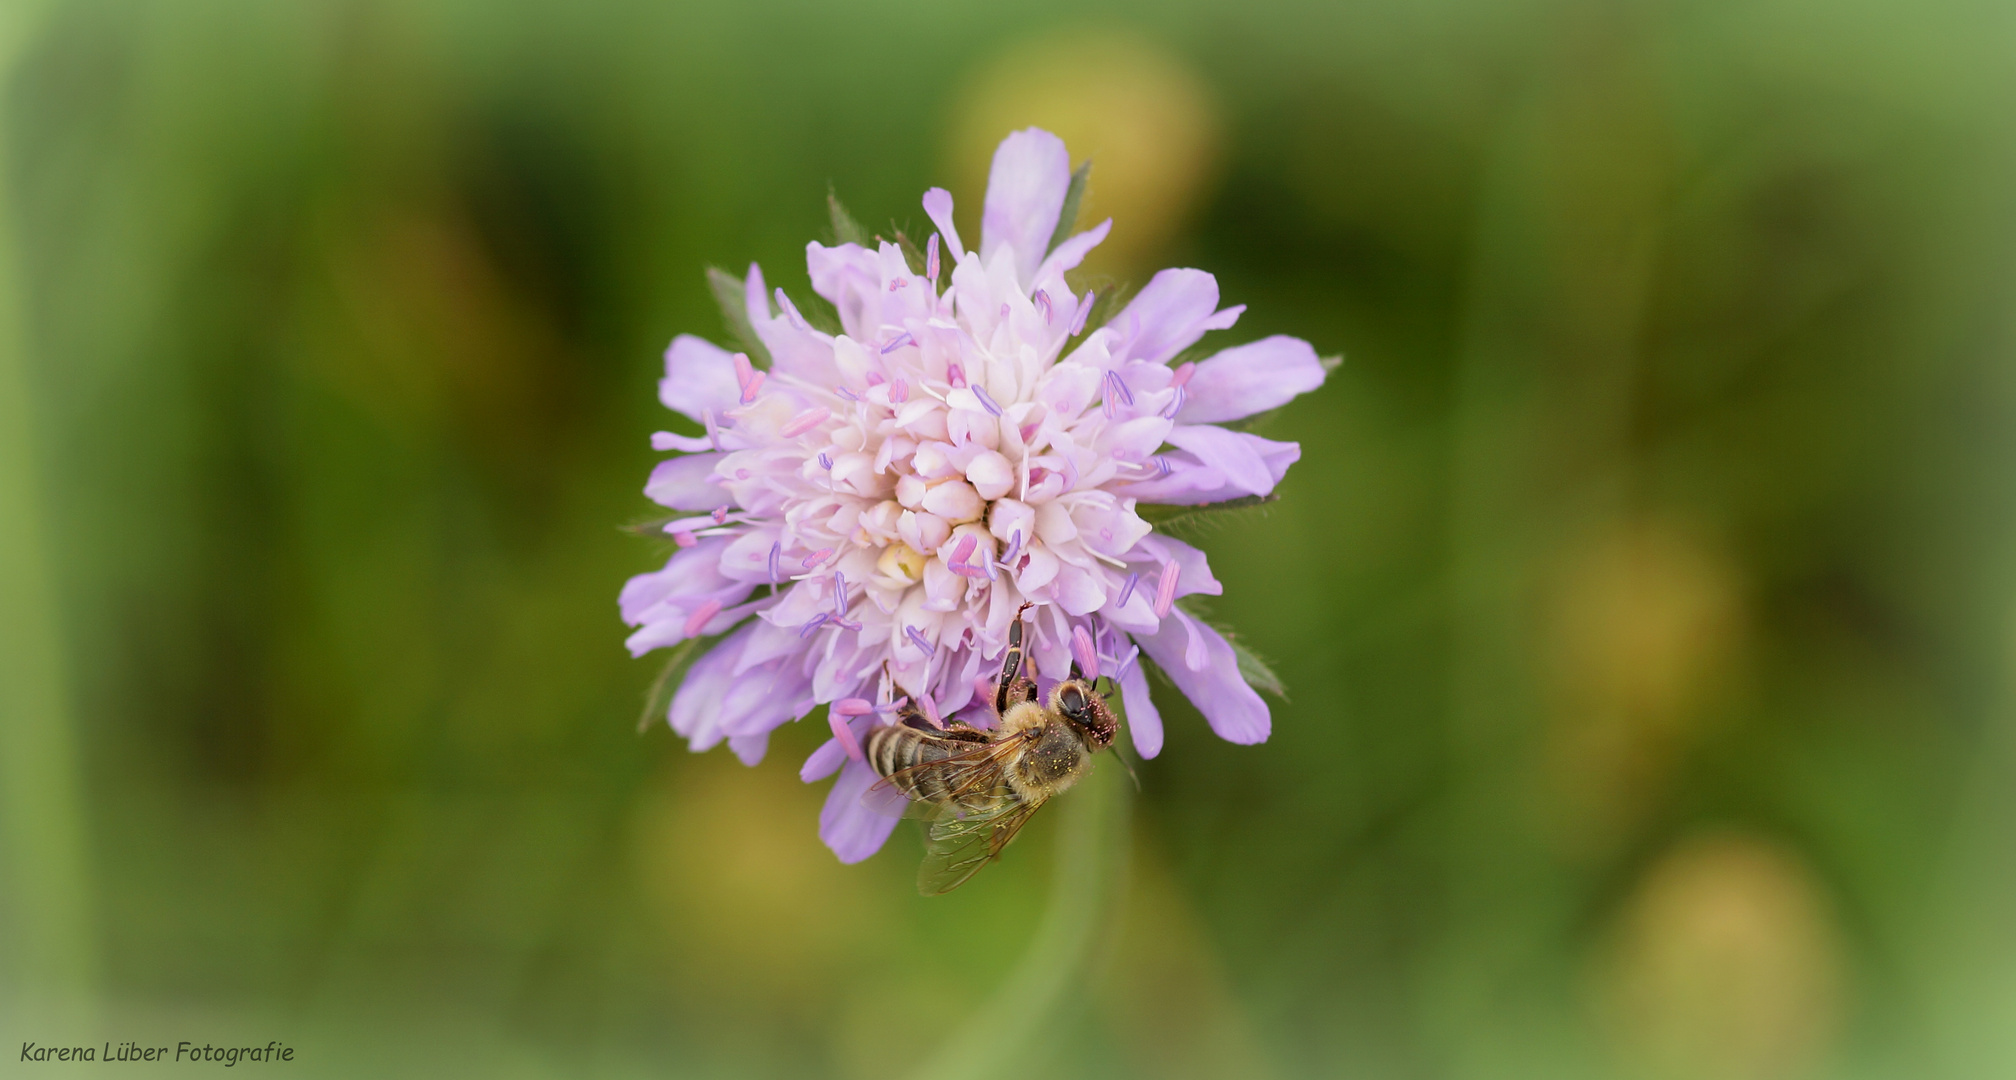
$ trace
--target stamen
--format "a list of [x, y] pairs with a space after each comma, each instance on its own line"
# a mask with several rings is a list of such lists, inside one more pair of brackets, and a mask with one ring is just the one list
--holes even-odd
[[1071, 648], [1074, 659], [1087, 679], [1096, 681], [1100, 676], [1099, 657], [1094, 648], [1092, 639], [1083, 624], [1073, 626]]
[[794, 438], [811, 430], [827, 420], [831, 417], [831, 410], [823, 406], [814, 406], [801, 412], [784, 425], [780, 433], [784, 438]]
[[964, 562], [954, 562], [947, 567], [953, 571], [962, 576], [974, 579], [989, 577], [987, 570]]
[[1141, 651], [1138, 644], [1130, 649], [1129, 654], [1116, 665], [1111, 677], [1116, 680], [1123, 676], [1137, 659]]
[[1130, 389], [1117, 371], [1109, 369], [1106, 373], [1109, 394], [1117, 394], [1123, 403], [1130, 407], [1134, 405], [1134, 400]]
[[897, 291], [907, 286], [909, 282], [907, 278], [898, 277], [892, 280], [889, 285], [888, 291], [892, 293]]
[[829, 726], [848, 757], [858, 763], [865, 763], [865, 756], [845, 717], [851, 714], [841, 712], [842, 705], [860, 699], [843, 699], [842, 703], [837, 701], [829, 710]]
[[1178, 414], [1187, 402], [1187, 389], [1180, 384], [1175, 387], [1175, 392], [1171, 402], [1160, 414], [1163, 418], [1172, 418]]
[[911, 626], [906, 626], [905, 633], [909, 640], [913, 643], [928, 657], [934, 655], [935, 650], [917, 627]]
[[1136, 572], [1130, 572], [1125, 581], [1116, 603], [1116, 607], [1125, 607], [1139, 583], [1140, 575]]
[[794, 328], [804, 332], [810, 328], [798, 310], [780, 287], [775, 290], [774, 294], [779, 307], [783, 309]]
[[1002, 567], [1010, 569], [1020, 551], [1022, 540], [1021, 530], [1017, 529], [1011, 532], [1010, 545], [1001, 562]]
[[945, 730], [945, 726], [932, 695], [924, 694], [919, 697], [918, 701], [926, 720], [939, 730]]
[[850, 717], [873, 714], [876, 710], [875, 706], [867, 700], [862, 698], [844, 698], [836, 701], [832, 704], [829, 715], [836, 714], [843, 717]]
[[833, 554], [834, 548], [822, 548], [805, 557], [802, 561], [802, 565], [808, 568], [824, 560]]
[[870, 387], [880, 385], [887, 381], [884, 375], [879, 371], [871, 371], [866, 374], [865, 380]]
[[710, 513], [717, 525], [725, 523], [728, 511], [726, 507], [717, 507]]
[[799, 636], [802, 640], [807, 637], [822, 625], [829, 620], [831, 616], [822, 612], [815, 616], [801, 627]]
[[744, 405], [752, 404], [759, 394], [768, 374], [762, 371], [755, 371], [742, 389], [740, 403]]
[[1157, 454], [1154, 459], [1158, 470], [1156, 476], [1157, 479], [1168, 476], [1172, 470], [1166, 457]]
[[981, 562], [980, 567], [984, 572], [989, 581], [998, 581], [998, 574], [996, 565], [993, 561], [989, 560]]
[[835, 393], [847, 401], [858, 402], [862, 399], [849, 388], [844, 386], [835, 387]]
[[847, 583], [843, 572], [836, 570], [833, 575], [833, 585], [835, 612], [837, 616], [844, 617], [846, 613], [847, 597]]
[[1041, 311], [1043, 319], [1046, 325], [1053, 320], [1053, 313], [1050, 299], [1046, 291], [1039, 288], [1035, 292], [1032, 298], [1034, 304]]
[[822, 468], [830, 471], [833, 467], [833, 462], [827, 453], [823, 451], [817, 455], [817, 459]]
[[907, 402], [908, 398], [907, 382], [899, 376], [890, 385], [888, 396], [892, 404], [901, 404]]
[[914, 344], [916, 339], [907, 331], [882, 347], [880, 351], [880, 355], [886, 355], [895, 350], [904, 346]]
[[947, 365], [947, 382], [953, 389], [966, 387], [966, 378], [962, 366], [956, 363]]
[[1180, 566], [1172, 559], [1163, 564], [1156, 600], [1154, 606], [1154, 612], [1158, 618], [1167, 618], [1174, 601], [1180, 573]]
[[1081, 299], [1068, 330], [1068, 336], [1075, 337], [1081, 333], [1092, 310], [1096, 297], [1096, 292], [1088, 291]]
[[781, 570], [780, 566], [781, 554], [781, 541], [773, 542], [768, 557], [767, 566], [770, 583], [774, 586], [781, 584]]
[[952, 556], [951, 563], [964, 563], [977, 546], [977, 537], [969, 532], [962, 537], [960, 541], [955, 547]]
[[754, 374], [754, 369], [747, 355], [739, 352], [733, 355], [732, 359], [738, 386], [745, 389]]
[[680, 531], [672, 534], [676, 544], [681, 548], [691, 548], [697, 544], [697, 539], [691, 531]]
[[933, 232], [927, 243], [927, 276], [935, 283], [940, 271], [939, 244], [939, 236], [938, 232]]
[[971, 388], [984, 408], [992, 415], [998, 417], [1002, 415], [1002, 409], [991, 397], [983, 386], [974, 383]]
[[863, 623], [842, 617], [836, 616], [832, 621], [834, 625], [838, 626], [849, 631], [858, 632], [863, 629]]
[[1019, 433], [1024, 443], [1029, 442], [1040, 428], [1040, 424], [1033, 421], [1024, 425], [1019, 429]]
[[697, 637], [706, 624], [719, 614], [722, 608], [721, 601], [709, 599], [690, 615], [684, 626], [684, 635], [689, 638]]

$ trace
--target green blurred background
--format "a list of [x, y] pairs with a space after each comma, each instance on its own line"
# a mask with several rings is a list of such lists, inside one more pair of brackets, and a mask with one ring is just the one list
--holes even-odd
[[787, 729], [755, 770], [633, 724], [656, 665], [625, 656], [615, 590], [663, 554], [616, 526], [643, 515], [660, 350], [679, 331], [722, 337], [701, 269], [752, 261], [804, 301], [803, 242], [823, 235], [829, 182], [863, 221], [918, 226], [923, 188], [949, 184], [972, 218], [988, 148], [1012, 126], [1046, 123], [1095, 160], [1091, 214], [1119, 219], [1092, 272], [1140, 282], [1160, 264], [1206, 267], [1249, 312], [1227, 341], [1291, 332], [1348, 362], [1267, 432], [1304, 445], [1277, 507], [1202, 538], [1228, 591], [1214, 611], [1275, 662], [1292, 693], [1264, 747], [1225, 745], [1168, 694], [1169, 749], [1143, 769], [1122, 889], [1052, 1016], [974, 1071], [1137, 1077], [1979, 1077], [2016, 1075], [2016, 72], [2016, 10], [2005, 4], [1776, 0], [918, 4], [12, 0], [0, 22], [0, 1044], [283, 1040], [302, 1075], [885, 1077], [906, 1073], [1010, 971], [1044, 909], [1062, 813], [1041, 817], [1004, 863], [946, 899], [917, 898], [909, 830], [864, 866], [839, 867], [814, 834], [822, 790], [795, 777], [822, 724]]

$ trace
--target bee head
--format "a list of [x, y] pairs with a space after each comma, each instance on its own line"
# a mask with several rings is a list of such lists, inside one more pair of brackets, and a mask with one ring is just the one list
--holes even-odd
[[1066, 718], [1094, 750], [1103, 749], [1111, 744], [1118, 730], [1118, 723], [1103, 697], [1093, 691], [1088, 683], [1080, 679], [1069, 679], [1059, 684], [1053, 692], [1051, 704], [1053, 710]]

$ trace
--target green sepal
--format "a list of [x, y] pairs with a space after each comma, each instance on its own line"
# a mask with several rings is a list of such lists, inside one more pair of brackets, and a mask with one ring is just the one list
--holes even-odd
[[721, 308], [726, 328], [731, 338], [748, 357], [753, 365], [760, 368], [768, 368], [771, 363], [770, 354], [756, 333], [748, 315], [746, 303], [746, 291], [743, 279], [718, 268], [708, 267], [707, 277], [711, 292]]
[[1288, 696], [1281, 680], [1268, 664], [1231, 634], [1220, 629], [1234, 652], [1238, 670], [1245, 682], [1255, 690], [1269, 693], [1286, 701]]
[[895, 242], [905, 258], [907, 266], [913, 275], [921, 278], [925, 276], [928, 266], [927, 254], [901, 229], [895, 227], [892, 221], [892, 232]]
[[851, 243], [873, 251], [872, 239], [866, 230], [846, 209], [838, 198], [837, 193], [830, 185], [827, 201], [832, 230], [836, 245]]
[[1227, 511], [1252, 510], [1278, 501], [1279, 495], [1270, 493], [1266, 495], [1252, 495], [1212, 503], [1184, 505], [1137, 503], [1134, 512], [1158, 531], [1169, 532], [1202, 524]]
[[677, 683], [702, 651], [700, 647], [703, 640], [711, 643], [718, 638], [690, 638], [674, 646], [663, 668], [647, 690], [638, 723], [638, 734], [646, 733], [664, 704], [667, 691]]
[[1081, 202], [1089, 180], [1092, 163], [1088, 158], [1071, 175], [1056, 227], [1045, 248], [1046, 256], [1072, 235], [1079, 215]]

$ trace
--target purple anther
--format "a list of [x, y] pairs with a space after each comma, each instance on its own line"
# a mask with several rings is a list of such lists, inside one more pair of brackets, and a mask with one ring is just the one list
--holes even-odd
[[985, 410], [994, 416], [998, 417], [1002, 415], [1002, 409], [991, 397], [983, 386], [974, 383], [971, 388]]
[[971, 532], [965, 534], [954, 548], [951, 563], [964, 563], [977, 547], [977, 537]]
[[1001, 562], [1002, 567], [1010, 569], [1020, 551], [1022, 540], [1022, 532], [1017, 528], [1011, 532], [1010, 544]]
[[1109, 369], [1106, 373], [1107, 393], [1112, 396], [1116, 396], [1125, 404], [1131, 407], [1134, 403], [1131, 390], [1117, 371]]
[[1166, 618], [1169, 614], [1176, 596], [1176, 590], [1180, 574], [1180, 566], [1173, 560], [1167, 560], [1163, 565], [1154, 607], [1154, 612], [1158, 618]]
[[850, 714], [841, 712], [841, 706], [860, 699], [844, 699], [835, 703], [829, 710], [829, 725], [835, 738], [840, 744], [848, 757], [858, 763], [865, 763], [865, 758], [858, 741], [846, 719]]
[[917, 627], [911, 626], [906, 626], [905, 633], [909, 640], [913, 643], [928, 657], [934, 654], [935, 650]]
[[962, 367], [956, 363], [947, 364], [947, 382], [953, 389], [966, 387], [966, 377]]
[[1157, 471], [1156, 478], [1162, 478], [1168, 476], [1172, 470], [1166, 457], [1158, 455], [1154, 459], [1157, 466]]
[[1125, 581], [1116, 602], [1115, 607], [1125, 607], [1139, 583], [1140, 575], [1134, 572], [1130, 572]]
[[1071, 648], [1073, 657], [1086, 679], [1096, 681], [1100, 676], [1099, 658], [1094, 646], [1091, 636], [1083, 624], [1073, 626]]
[[681, 548], [691, 548], [697, 544], [697, 539], [692, 532], [682, 530], [672, 534], [675, 543]]
[[1096, 293], [1088, 291], [1081, 299], [1068, 330], [1068, 336], [1076, 337], [1083, 329], [1094, 305]]
[[823, 451], [817, 455], [817, 459], [822, 468], [830, 471], [833, 467], [833, 463], [830, 457], [827, 453]]
[[1052, 321], [1053, 313], [1050, 299], [1046, 291], [1039, 288], [1035, 292], [1032, 298], [1033, 303], [1041, 312], [1044, 321], [1046, 325]]
[[835, 394], [848, 401], [857, 402], [861, 400], [859, 396], [849, 388], [844, 386], [835, 387]]
[[885, 355], [907, 345], [915, 344], [915, 340], [911, 333], [906, 331], [881, 348], [880, 354]]
[[781, 583], [781, 541], [774, 542], [768, 556], [767, 566], [770, 583], [775, 586]]
[[908, 398], [907, 381], [899, 377], [891, 381], [888, 393], [888, 398], [892, 404], [901, 404], [907, 402]]
[[738, 352], [733, 355], [732, 360], [735, 374], [739, 387], [746, 388], [754, 374], [754, 368], [746, 354]]
[[747, 405], [753, 403], [759, 394], [768, 374], [761, 371], [755, 371], [747, 382], [743, 385], [740, 400], [740, 404]]
[[823, 406], [814, 406], [799, 413], [786, 423], [780, 432], [783, 437], [794, 438], [811, 430], [827, 420], [831, 417], [831, 410]]
[[836, 625], [846, 630], [857, 632], [863, 630], [863, 624], [857, 621], [850, 620], [844, 617], [836, 617], [831, 621]]
[[1131, 648], [1127, 656], [1121, 659], [1115, 666], [1111, 677], [1116, 681], [1125, 674], [1139, 656], [1140, 650], [1138, 645]]
[[930, 237], [927, 243], [927, 277], [935, 282], [939, 275], [940, 270], [939, 243], [939, 234], [934, 232]]
[[773, 293], [780, 308], [784, 311], [794, 328], [803, 331], [810, 328], [783, 290], [779, 287]]
[[711, 598], [690, 614], [684, 626], [684, 633], [687, 638], [698, 637], [701, 631], [722, 609], [721, 601]]
[[831, 616], [822, 612], [815, 616], [801, 627], [799, 636], [802, 640], [807, 637], [822, 625], [829, 620]]
[[945, 726], [934, 699], [931, 695], [927, 694], [919, 697], [918, 701], [926, 720], [939, 730], [944, 730]]
[[711, 516], [717, 525], [725, 523], [728, 511], [726, 507], [717, 507], [711, 512]]
[[833, 585], [835, 612], [838, 617], [846, 615], [847, 591], [847, 583], [843, 572], [836, 570], [833, 574]]
[[1187, 400], [1187, 391], [1185, 387], [1177, 384], [1171, 403], [1164, 409], [1160, 415], [1165, 418], [1172, 418], [1181, 411]]
[[998, 581], [998, 575], [996, 563], [990, 560], [985, 560], [979, 565], [986, 577], [991, 581]]
[[802, 561], [803, 566], [809, 568], [822, 561], [833, 554], [833, 548], [822, 548], [805, 557]]
[[889, 284], [888, 291], [893, 293], [907, 286], [909, 283], [908, 279], [903, 277], [899, 277], [892, 280]]
[[1117, 400], [1110, 392], [1103, 397], [1101, 404], [1101, 412], [1107, 420], [1114, 420], [1117, 416]]

